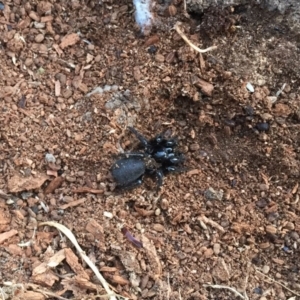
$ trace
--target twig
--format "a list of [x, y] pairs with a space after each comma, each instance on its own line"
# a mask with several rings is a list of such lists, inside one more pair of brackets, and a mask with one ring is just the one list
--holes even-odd
[[108, 284], [97, 268], [94, 264], [81, 248], [78, 243], [74, 235], [68, 228], [61, 224], [54, 222], [51, 221], [47, 222], [40, 223], [39, 226], [43, 226], [47, 225], [48, 226], [52, 226], [56, 228], [65, 234], [73, 244], [81, 256], [82, 258], [89, 266], [93, 271], [98, 279], [101, 283], [106, 292], [109, 296], [111, 300], [117, 300], [117, 298], [115, 294], [110, 288]]
[[203, 215], [198, 218], [198, 219], [203, 222], [203, 223], [208, 224], [215, 228], [221, 232], [224, 233], [225, 231], [223, 227], [216, 222], [210, 219]]
[[260, 269], [255, 268], [255, 271], [267, 278], [273, 282], [280, 285], [281, 286], [285, 289], [297, 296], [300, 297], [300, 294], [299, 294], [296, 292], [288, 288], [288, 287], [272, 278], [268, 276], [259, 270]]
[[2, 288], [0, 288], [1, 294], [1, 298], [4, 300], [6, 299], [4, 292]]
[[181, 37], [189, 46], [195, 50], [200, 53], [204, 53], [215, 49], [218, 47], [216, 46], [212, 46], [208, 48], [204, 49], [201, 49], [195, 45], [190, 41], [189, 40], [185, 34], [183, 33], [179, 27], [179, 22], [177, 22], [174, 27], [174, 28], [176, 31]]
[[46, 296], [50, 296], [60, 300], [68, 300], [67, 298], [60, 296], [54, 293], [49, 291], [45, 291], [40, 289], [39, 289], [35, 290], [35, 291], [40, 293]]
[[241, 297], [243, 299], [247, 299], [235, 289], [231, 287], [227, 286], [215, 285], [205, 284], [202, 286], [207, 287], [209, 287], [217, 289], [226, 289], [231, 291], [237, 296]]
[[170, 298], [170, 282], [169, 277], [169, 273], [168, 271], [167, 278], [167, 282], [168, 286], [167, 293], [167, 300], [171, 299]]

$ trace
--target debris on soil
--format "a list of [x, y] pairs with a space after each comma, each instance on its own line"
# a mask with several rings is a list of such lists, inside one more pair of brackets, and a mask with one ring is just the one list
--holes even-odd
[[40, 188], [49, 177], [47, 175], [40, 173], [38, 173], [34, 175], [30, 175], [30, 174], [26, 177], [17, 174], [12, 177], [8, 179], [7, 185], [9, 192], [13, 193], [17, 193], [22, 191], [26, 191], [33, 190]]
[[[300, 192], [299, 187], [300, 165], [299, 143], [300, 107], [299, 84], [300, 80], [299, 21], [299, 0], [276, 1], [272, 0], [256, 1], [214, 1], [231, 6], [208, 7], [209, 0], [186, 0], [150, 1], [151, 25], [142, 32], [135, 19], [135, 7], [133, 1], [122, 0], [92, 1], [16, 1], [0, 1], [0, 123], [0, 279], [0, 296], [8, 298], [42, 299], [51, 298], [83, 299], [108, 296], [112, 299], [233, 299], [293, 299], [300, 294], [299, 258], [300, 228]], [[127, 126], [133, 126], [148, 137], [162, 132], [177, 139], [179, 152], [184, 154], [186, 173], [173, 173], [166, 177], [162, 189], [156, 195], [153, 181], [145, 178], [142, 186], [119, 193], [109, 169], [120, 153], [129, 153], [137, 148], [137, 140], [127, 132]], [[54, 222], [70, 229], [78, 240], [72, 242], [52, 227]], [[212, 51], [201, 53], [196, 49], [212, 47]], [[188, 16], [192, 6], [201, 10]]]

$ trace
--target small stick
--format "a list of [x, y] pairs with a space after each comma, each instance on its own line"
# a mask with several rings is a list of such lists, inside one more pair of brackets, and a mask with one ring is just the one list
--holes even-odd
[[208, 48], [204, 49], [201, 49], [199, 48], [190, 41], [189, 40], [185, 34], [183, 33], [179, 27], [179, 22], [177, 22], [174, 27], [174, 28], [176, 31], [189, 46], [195, 50], [200, 53], [205, 53], [209, 51], [213, 50], [217, 48], [217, 46], [212, 46]]
[[[56, 222], [50, 221], [46, 222], [44, 222], [39, 224], [39, 226], [52, 226], [54, 227], [65, 234], [76, 248], [81, 257], [93, 271], [105, 290], [108, 295], [110, 300], [117, 300], [116, 294], [110, 289], [108, 284], [95, 265], [80, 247], [74, 235], [68, 228], [63, 225]], [[126, 299], [128, 298], [123, 298]]]
[[268, 276], [259, 270], [260, 269], [255, 268], [255, 271], [267, 278], [273, 282], [280, 285], [281, 286], [285, 289], [297, 296], [300, 297], [300, 294], [288, 288], [288, 287], [272, 278]]
[[242, 297], [240, 298], [245, 299], [245, 297], [236, 290], [235, 289], [228, 286], [215, 285], [205, 284], [202, 286], [206, 287], [210, 287], [216, 289], [227, 289], [231, 291], [237, 296]]

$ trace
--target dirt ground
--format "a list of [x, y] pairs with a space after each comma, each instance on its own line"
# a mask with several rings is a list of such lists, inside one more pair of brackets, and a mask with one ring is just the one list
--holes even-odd
[[[189, 16], [184, 10], [184, 3], [179, 0], [156, 2], [154, 24], [147, 36], [143, 35], [135, 23], [132, 1], [69, 1], [1, 0], [0, 5], [0, 175], [0, 298], [5, 299], [102, 299], [106, 292], [69, 240], [53, 226], [39, 226], [42, 222], [54, 221], [62, 224], [71, 230], [82, 248], [120, 299], [291, 299], [300, 299], [300, 205], [299, 198], [300, 152], [299, 35], [290, 30], [284, 15], [266, 12], [254, 4], [227, 9], [209, 9], [202, 15]], [[147, 177], [139, 188], [117, 192], [109, 169], [120, 152], [138, 149], [137, 139], [127, 130], [127, 126], [133, 126], [148, 139], [162, 132], [178, 137], [180, 150], [185, 154], [184, 171], [166, 176], [161, 190], [157, 195], [154, 181]], [[174, 28], [176, 22], [190, 41], [202, 49], [214, 45], [218, 48], [202, 55], [190, 48]], [[122, 226], [144, 246], [137, 248], [121, 231]]]

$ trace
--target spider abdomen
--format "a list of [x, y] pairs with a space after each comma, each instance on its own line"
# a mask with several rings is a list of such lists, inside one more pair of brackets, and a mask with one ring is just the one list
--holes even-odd
[[144, 174], [146, 170], [146, 166], [144, 161], [142, 159], [138, 159], [134, 157], [130, 158], [122, 158], [116, 161], [113, 165], [111, 169], [112, 175], [114, 179], [119, 186], [126, 186], [134, 182], [140, 178]]

